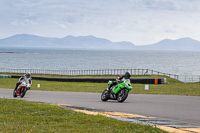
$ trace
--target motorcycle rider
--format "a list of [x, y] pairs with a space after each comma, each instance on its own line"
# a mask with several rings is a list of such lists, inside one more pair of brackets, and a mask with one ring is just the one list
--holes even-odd
[[109, 85], [107, 89], [109, 92], [110, 90], [110, 89], [113, 85], [117, 85], [117, 83], [124, 82], [122, 80], [123, 78], [129, 82], [130, 84], [130, 80], [131, 74], [127, 71], [124, 75], [120, 75], [116, 80], [117, 81], [113, 81], [112, 84]]
[[[28, 80], [29, 84], [33, 84], [32, 83], [31, 73], [29, 72], [27, 72], [27, 73], [19, 78], [19, 80], [16, 85], [15, 89], [15, 91], [20, 84], [21, 84], [22, 80]], [[31, 87], [27, 88], [30, 89], [30, 88]]]

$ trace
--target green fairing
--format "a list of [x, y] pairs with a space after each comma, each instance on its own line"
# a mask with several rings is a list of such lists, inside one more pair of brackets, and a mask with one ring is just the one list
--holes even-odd
[[[124, 79], [122, 83], [118, 83], [115, 87], [114, 86], [112, 90], [116, 95], [121, 89], [125, 89], [124, 88], [128, 91], [130, 91], [130, 89], [132, 89], [131, 83], [130, 85], [126, 80], [125, 81]], [[129, 87], [125, 87], [125, 84], [129, 85], [127, 86]]]

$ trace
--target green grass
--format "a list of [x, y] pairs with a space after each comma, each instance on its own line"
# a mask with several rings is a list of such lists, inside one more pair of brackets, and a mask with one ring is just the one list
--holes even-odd
[[[144, 90], [144, 84], [132, 84], [133, 86], [133, 90], [129, 93], [140, 94], [154, 94], [173, 95], [185, 95], [196, 96], [200, 96], [200, 83], [183, 83], [174, 79], [164, 76], [158, 76], [155, 75], [151, 76], [132, 76], [135, 78], [167, 78], [167, 84], [161, 85], [155, 85], [151, 84], [149, 85], [149, 89], [148, 91]], [[106, 87], [107, 89], [107, 84], [105, 83], [99, 83], [79, 82], [61, 82], [51, 81], [33, 80], [33, 83], [31, 89], [34, 90], [58, 91], [82, 92], [102, 92]], [[13, 89], [18, 79], [12, 78], [4, 79], [6, 78], [0, 78], [0, 88], [8, 88]], [[32, 76], [51, 77], [76, 77], [89, 78], [93, 77], [93, 78], [98, 77], [111, 78], [109, 77], [116, 78], [117, 76], [110, 75], [102, 76], [69, 76], [49, 75], [34, 75]], [[40, 84], [41, 88], [37, 88], [37, 84]]]
[[[33, 82], [32, 87], [31, 85], [31, 90], [36, 90], [53, 91], [62, 91], [79, 92], [102, 92], [107, 86], [107, 84], [105, 83], [97, 83], [79, 82], [62, 82], [50, 81], [36, 80], [31, 81]], [[4, 79], [0, 79], [0, 88], [5, 88], [14, 89], [16, 84], [18, 80], [19, 79], [13, 78], [7, 78], [9, 79], [2, 78]], [[37, 84], [40, 84], [40, 88], [37, 88]]]
[[163, 133], [164, 131], [154, 127], [136, 124], [128, 123], [130, 122], [125, 122], [99, 115], [95, 116], [85, 114], [76, 112], [52, 105], [38, 103], [34, 103], [25, 101], [13, 100], [0, 99], [0, 132], [12, 133], [16, 132], [16, 133], [20, 132], [47, 133], [53, 132], [53, 133], [57, 132], [58, 133], [73, 132], [77, 133], [88, 132], [94, 133], [98, 132], [99, 133], [103, 132], [103, 133], [107, 132], [108, 133], [121, 132], [127, 133], [131, 132], [138, 133]]
[[178, 95], [195, 96], [200, 96], [200, 83], [170, 83], [172, 84], [162, 85], [151, 85], [149, 86], [149, 90], [144, 90], [144, 85], [139, 84], [135, 84], [134, 86], [134, 90], [133, 88], [132, 93], [139, 94], [154, 94], [171, 95]]

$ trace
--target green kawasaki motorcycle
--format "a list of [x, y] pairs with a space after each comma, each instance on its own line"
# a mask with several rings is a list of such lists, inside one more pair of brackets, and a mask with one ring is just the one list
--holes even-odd
[[[129, 83], [130, 79], [123, 79], [120, 81], [109, 81], [108, 84], [110, 87], [112, 84], [112, 88], [111, 86], [109, 90], [108, 88], [104, 90], [101, 96], [101, 100], [103, 101], [107, 101], [108, 99], [117, 100], [118, 102], [122, 102], [125, 101], [128, 96], [129, 91], [132, 90], [132, 86], [130, 82]], [[113, 83], [114, 82], [116, 83]]]

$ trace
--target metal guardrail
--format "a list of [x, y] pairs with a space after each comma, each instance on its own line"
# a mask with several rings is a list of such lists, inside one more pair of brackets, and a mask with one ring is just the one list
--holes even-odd
[[163, 75], [175, 78], [176, 78], [176, 80], [178, 75], [165, 73], [160, 72], [148, 69], [111, 69], [93, 70], [54, 70], [36, 69], [14, 69], [4, 68], [0, 68], [0, 72], [9, 73], [24, 73], [28, 72], [36, 74], [48, 74], [65, 75], [119, 75], [123, 74], [127, 71], [128, 71], [133, 75]]
[[[106, 83], [110, 80], [113, 80], [114, 82], [115, 78], [60, 78], [44, 77], [32, 77], [32, 79], [39, 80], [53, 81], [68, 82], [87, 82], [102, 83]], [[166, 78], [131, 78], [130, 81], [131, 79], [131, 83], [149, 84], [166, 84]], [[11, 77], [14, 78], [20, 78], [21, 76], [12, 75]]]
[[186, 83], [196, 82], [200, 82], [200, 75], [179, 75], [178, 80]]
[[183, 82], [200, 82], [200, 76], [188, 75], [180, 75], [165, 73], [149, 69], [111, 69], [93, 70], [54, 70], [36, 69], [14, 69], [4, 68], [0, 68], [0, 72], [3, 73], [23, 73], [30, 72], [36, 74], [46, 74], [63, 75], [121, 75], [128, 71], [133, 75], [162, 75], [167, 76], [174, 79], [179, 80]]

